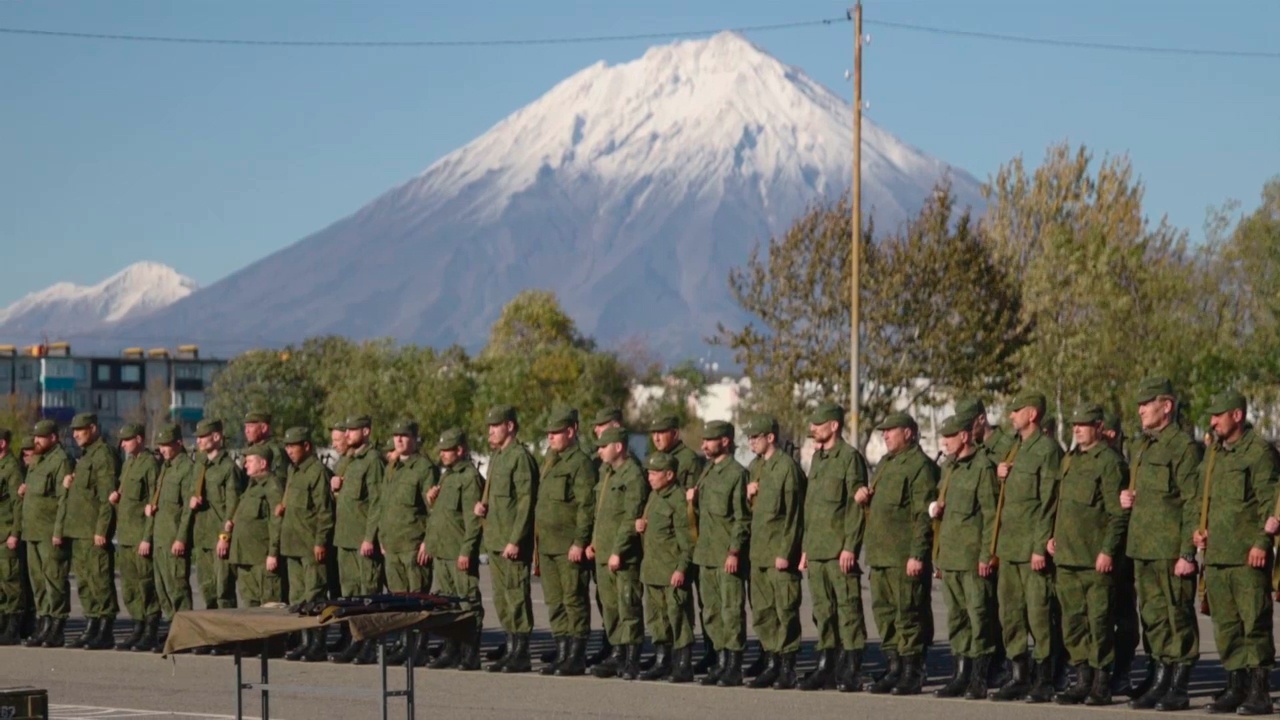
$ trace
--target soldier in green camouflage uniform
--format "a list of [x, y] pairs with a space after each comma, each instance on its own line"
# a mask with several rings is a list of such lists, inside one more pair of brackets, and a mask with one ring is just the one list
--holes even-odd
[[227, 561], [235, 574], [238, 586], [246, 607], [258, 607], [267, 603], [277, 603], [283, 600], [282, 575], [284, 571], [280, 556], [280, 538], [282, 519], [274, 513], [283, 500], [283, 489], [280, 477], [269, 469], [275, 452], [266, 444], [258, 444], [244, 450], [244, 470], [247, 476], [247, 485], [239, 497], [232, 516], [225, 529], [230, 538]]
[[1101, 429], [1103, 414], [1102, 406], [1087, 404], [1076, 408], [1070, 418], [1076, 447], [1062, 460], [1062, 478], [1053, 536], [1047, 547], [1056, 564], [1055, 588], [1063, 613], [1063, 642], [1076, 674], [1075, 685], [1054, 697], [1059, 704], [1108, 705], [1111, 701], [1110, 673], [1114, 659], [1113, 609], [1115, 560], [1122, 547], [1129, 513], [1119, 506], [1119, 495], [1125, 481], [1120, 457], [1103, 440]]
[[[190, 582], [191, 528], [189, 500], [195, 488], [196, 466], [183, 446], [180, 427], [172, 424], [157, 431], [155, 441], [163, 460], [153, 497], [147, 509], [148, 522], [144, 530], [144, 537], [152, 537], [155, 576], [158, 599], [163, 614], [171, 620], [176, 612], [192, 609]], [[158, 638], [154, 652], [162, 652], [164, 638]]]
[[[229, 561], [230, 538], [224, 529], [237, 507], [239, 495], [245, 484], [242, 473], [225, 449], [221, 420], [201, 420], [195, 429], [199, 452], [196, 457], [195, 481], [189, 503], [195, 567], [202, 599], [207, 609], [234, 608], [237, 604], [235, 573]], [[199, 648], [194, 653], [223, 653], [221, 649]]]
[[924, 618], [930, 611], [932, 527], [927, 508], [936, 498], [939, 468], [918, 446], [918, 426], [910, 415], [899, 412], [888, 415], [876, 428], [883, 436], [888, 454], [879, 462], [869, 488], [858, 490], [854, 500], [867, 507], [866, 536], [872, 539], [867, 548], [867, 563], [871, 570], [870, 586], [873, 610], [888, 670], [868, 688], [872, 693], [904, 695], [920, 693], [924, 678], [923, 657], [929, 625]]
[[585, 554], [596, 564], [596, 576], [602, 603], [602, 619], [607, 639], [613, 649], [612, 656], [593, 667], [593, 676], [605, 678], [621, 675], [625, 679], [635, 679], [639, 674], [640, 651], [644, 640], [642, 585], [640, 581], [642, 542], [635, 526], [636, 520], [642, 516], [649, 492], [649, 485], [638, 462], [628, 451], [628, 434], [623, 428], [615, 427], [604, 431], [597, 440], [601, 464], [592, 540]]
[[942, 445], [949, 461], [943, 468], [937, 499], [929, 509], [936, 526], [934, 541], [934, 563], [941, 570], [948, 614], [948, 634], [955, 668], [951, 681], [933, 693], [937, 697], [955, 697], [963, 695], [966, 699], [985, 699], [998, 628], [995, 621], [996, 592], [992, 546], [998, 497], [994, 462], [973, 443], [972, 422], [970, 417], [950, 416], [941, 425]]
[[271, 427], [273, 419], [272, 415], [264, 409], [253, 409], [244, 416], [243, 427], [247, 447], [263, 446], [270, 450], [269, 465], [270, 471], [284, 477], [287, 470], [287, 458], [283, 445], [273, 436]]
[[20, 520], [22, 509], [22, 498], [19, 491], [24, 475], [24, 468], [10, 450], [12, 435], [8, 429], [0, 428], [0, 534], [5, 541], [0, 548], [0, 646], [16, 645], [20, 640], [22, 615], [24, 611], [20, 556], [24, 549], [20, 544]]
[[116, 650], [154, 650], [160, 617], [160, 606], [156, 588], [151, 537], [144, 534], [148, 521], [145, 508], [152, 502], [159, 473], [159, 465], [155, 458], [144, 446], [143, 428], [130, 424], [122, 427], [118, 435], [124, 455], [118, 491], [112, 494], [112, 501], [116, 506], [118, 555], [123, 601], [134, 623], [133, 632], [127, 639], [116, 645]]
[[62, 647], [64, 640], [65, 623], [70, 609], [70, 590], [68, 577], [70, 562], [69, 548], [54, 540], [55, 523], [67, 490], [64, 480], [73, 471], [73, 464], [59, 442], [56, 425], [52, 421], [43, 420], [36, 423], [33, 429], [35, 461], [26, 474], [20, 539], [26, 540], [29, 572], [40, 622], [36, 631], [24, 644], [29, 647]]
[[1274, 664], [1275, 650], [1270, 582], [1272, 537], [1280, 528], [1280, 522], [1266, 522], [1274, 514], [1280, 466], [1274, 446], [1259, 436], [1246, 419], [1247, 403], [1241, 394], [1229, 390], [1213, 398], [1208, 409], [1210, 422], [1218, 447], [1210, 448], [1199, 472], [1208, 490], [1207, 529], [1198, 529], [1192, 540], [1205, 551], [1205, 582], [1218, 651], [1228, 676], [1228, 686], [1207, 709], [1211, 712], [1235, 712], [1240, 715], [1272, 714], [1268, 674]]
[[860, 689], [862, 656], [866, 642], [866, 628], [861, 595], [861, 570], [858, 564], [865, 527], [865, 514], [854, 498], [858, 490], [867, 486], [868, 474], [867, 464], [863, 454], [843, 440], [844, 408], [832, 403], [823, 403], [816, 408], [809, 419], [815, 449], [809, 472], [804, 512], [804, 536], [800, 570], [807, 571], [813, 607], [813, 619], [818, 631], [819, 664], [799, 685], [803, 691], [838, 687], [847, 693]]
[[[331, 472], [318, 460], [310, 441], [309, 431], [301, 426], [287, 429], [284, 438], [284, 446], [289, 462], [282, 501], [274, 513], [282, 519], [280, 534], [280, 554], [284, 560], [289, 604], [297, 604], [324, 599], [328, 586], [328, 560], [332, 557], [335, 507], [330, 488]], [[323, 630], [304, 633], [301, 643], [286, 654], [286, 660], [321, 661], [327, 658]]]
[[635, 529], [643, 535], [643, 559], [640, 578], [645, 587], [646, 623], [658, 652], [653, 667], [639, 676], [643, 681], [667, 678], [674, 683], [687, 683], [693, 679], [692, 647], [693, 639], [693, 599], [689, 591], [688, 572], [692, 564], [692, 539], [685, 496], [677, 481], [678, 461], [671, 455], [656, 451], [647, 459], [648, 483], [651, 489], [643, 516], [636, 521]]
[[[592, 433], [590, 438], [581, 438], [584, 442], [584, 450], [592, 459], [599, 475], [602, 464], [594, 443], [606, 430], [613, 427], [622, 428], [622, 409], [615, 407], [606, 407], [598, 410], [591, 423]], [[601, 642], [598, 650], [586, 659], [589, 667], [603, 662], [614, 653], [606, 630], [601, 635]], [[604, 609], [598, 581], [596, 564], [591, 564], [591, 582], [595, 588], [594, 598], [597, 608], [603, 617]]]
[[1148, 378], [1141, 383], [1136, 396], [1143, 431], [1132, 446], [1130, 485], [1121, 493], [1121, 506], [1131, 510], [1127, 547], [1128, 556], [1134, 560], [1139, 605], [1151, 650], [1148, 663], [1158, 663], [1150, 690], [1128, 703], [1135, 709], [1177, 710], [1189, 707], [1188, 688], [1192, 669], [1199, 656], [1199, 637], [1195, 606], [1197, 564], [1192, 538], [1198, 523], [1201, 479], [1198, 470], [1204, 450], [1174, 422], [1178, 404], [1171, 384], [1166, 378]]
[[800, 640], [799, 608], [801, 597], [799, 564], [803, 531], [806, 478], [798, 462], [777, 446], [778, 424], [772, 416], [761, 415], [749, 420], [744, 429], [752, 451], [760, 460], [759, 466], [747, 488], [747, 496], [752, 505], [750, 560], [751, 570], [750, 590], [754, 630], [768, 659], [766, 668], [748, 684], [754, 688], [790, 689], [796, 685], [795, 662]]
[[[384, 477], [384, 462], [379, 452], [371, 444], [371, 419], [366, 415], [347, 417], [345, 422], [348, 458], [343, 474], [333, 476], [331, 484], [337, 499], [334, 543], [337, 548], [339, 573], [342, 595], [347, 597], [373, 594], [379, 591], [381, 583], [381, 561], [377, 551], [378, 537], [378, 512]], [[370, 664], [376, 660], [376, 642], [368, 641], [352, 642], [346, 650], [336, 655], [332, 660], [342, 663]]]
[[473, 510], [484, 522], [483, 547], [489, 558], [495, 609], [506, 635], [505, 652], [486, 668], [489, 672], [520, 673], [530, 670], [529, 639], [532, 628], [532, 603], [530, 595], [530, 578], [534, 541], [534, 512], [539, 482], [538, 466], [528, 450], [516, 437], [519, 428], [516, 408], [506, 405], [493, 407], [487, 412], [488, 442], [491, 452], [483, 498]]
[[395, 592], [427, 592], [432, 586], [432, 566], [429, 559], [432, 550], [425, 540], [429, 521], [428, 512], [429, 493], [438, 486], [438, 473], [433, 463], [418, 451], [418, 423], [403, 419], [393, 427], [393, 437], [397, 450], [395, 463], [387, 467], [381, 493], [378, 531], [386, 575], [388, 590]]
[[[1132, 696], [1146, 692], [1145, 688], [1140, 691], [1131, 684], [1130, 677], [1133, 660], [1140, 641], [1145, 639], [1138, 610], [1133, 561], [1127, 554], [1127, 526], [1126, 537], [1122, 543], [1115, 558], [1113, 610], [1112, 619], [1115, 650], [1115, 657], [1111, 689], [1113, 695]], [[1105, 410], [1102, 426], [1102, 437], [1116, 454], [1121, 466], [1121, 474], [1127, 483], [1130, 473], [1124, 446], [1124, 435], [1119, 414]], [[1153, 669], [1149, 668], [1147, 679], [1154, 679]]]
[[54, 541], [70, 553], [72, 570], [76, 576], [82, 608], [88, 620], [86, 627], [79, 637], [67, 643], [68, 648], [106, 649], [114, 646], [113, 628], [118, 609], [114, 580], [114, 509], [108, 498], [117, 488], [119, 459], [101, 438], [95, 414], [83, 413], [74, 416], [71, 426], [75, 441], [83, 452], [72, 474], [62, 480], [68, 489], [60, 503], [54, 526]]
[[440, 592], [466, 599], [476, 614], [474, 634], [464, 642], [457, 639], [448, 639], [444, 652], [429, 667], [437, 669], [455, 666], [466, 672], [480, 668], [479, 645], [484, 613], [478, 578], [481, 531], [481, 519], [473, 512], [484, 493], [484, 481], [467, 455], [467, 438], [461, 429], [451, 428], [442, 433], [436, 445], [443, 469], [438, 483], [432, 490], [433, 503], [427, 526], [427, 549], [435, 568]]
[[590, 542], [593, 529], [597, 473], [590, 459], [581, 449], [574, 436], [572, 412], [567, 407], [552, 412], [544, 429], [550, 448], [557, 456], [540, 480], [537, 499], [537, 527], [542, 584], [552, 631], [557, 643], [557, 659], [542, 668], [541, 673], [573, 676], [585, 673], [585, 646], [590, 627], [589, 579], [590, 573], [585, 551]]

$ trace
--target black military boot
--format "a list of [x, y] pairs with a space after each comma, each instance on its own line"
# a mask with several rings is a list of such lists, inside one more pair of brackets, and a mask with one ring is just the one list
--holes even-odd
[[97, 633], [86, 642], [85, 648], [91, 650], [101, 650], [113, 648], [115, 644], [114, 633], [114, 617], [106, 617], [101, 619]]
[[835, 684], [835, 676], [840, 657], [838, 650], [833, 648], [820, 651], [818, 663], [814, 670], [807, 674], [798, 686], [802, 690], [816, 690], [833, 688]]
[[315, 629], [309, 632], [309, 640], [302, 645], [302, 654], [298, 659], [303, 662], [323, 662], [329, 659], [329, 655], [327, 651], [324, 629]]
[[731, 651], [727, 651], [726, 659], [722, 661], [723, 667], [715, 684], [719, 687], [738, 687], [743, 685], [743, 651]]
[[477, 628], [471, 639], [461, 644], [460, 656], [456, 668], [462, 671], [474, 671], [479, 670], [481, 666], [480, 659], [480, 651], [481, 633], [479, 628]]
[[1212, 702], [1204, 707], [1205, 712], [1212, 714], [1219, 714], [1234, 713], [1244, 700], [1247, 692], [1247, 671], [1243, 670], [1227, 671], [1226, 687], [1212, 696]]
[[70, 640], [65, 643], [65, 648], [83, 648], [97, 635], [100, 630], [102, 619], [96, 617], [94, 618], [89, 618], [83, 631], [74, 640]]
[[971, 659], [963, 656], [953, 657], [953, 675], [950, 681], [942, 687], [934, 691], [933, 696], [940, 698], [952, 698], [962, 696], [969, 686], [973, 672], [973, 663]]
[[720, 660], [719, 653], [716, 651], [709, 635], [703, 632], [703, 654], [692, 670], [697, 676], [711, 672], [713, 668], [717, 667]]
[[693, 645], [691, 644], [673, 651], [672, 672], [668, 678], [668, 682], [679, 684], [692, 682], [694, 678]]
[[504, 641], [485, 653], [485, 659], [491, 662], [499, 661], [506, 655], [509, 643]]
[[411, 633], [406, 631], [399, 634], [395, 640], [385, 651], [386, 662], [390, 666], [400, 665], [410, 660], [411, 653], [416, 655], [417, 646], [412, 641], [410, 637]]
[[1269, 672], [1267, 668], [1252, 668], [1247, 671], [1248, 675], [1248, 688], [1246, 697], [1237, 710], [1237, 715], [1248, 716], [1270, 714], [1274, 711], [1270, 696], [1269, 679]]
[[492, 661], [484, 668], [488, 672], [501, 672], [503, 667], [510, 656], [508, 649], [514, 647], [514, 636], [510, 633], [506, 633], [506, 640], [497, 647], [486, 653], [486, 657]]
[[446, 639], [443, 652], [426, 666], [430, 669], [443, 669], [455, 667], [458, 663], [461, 652], [461, 646], [458, 640], [454, 639]]
[[899, 681], [903, 673], [903, 664], [897, 651], [889, 650], [884, 652], [886, 661], [886, 671], [867, 688], [870, 693], [877, 694], [889, 694]]
[[585, 675], [586, 669], [586, 653], [587, 637], [568, 638], [564, 647], [564, 657], [557, 667], [554, 674], [561, 677], [573, 677]]
[[160, 617], [157, 615], [145, 618], [141, 621], [142, 629], [143, 627], [141, 636], [137, 642], [133, 643], [130, 649], [136, 652], [146, 652], [151, 650], [156, 646]]
[[1026, 696], [1031, 687], [1030, 674], [1030, 655], [1025, 653], [1017, 657], [1010, 659], [1011, 675], [1007, 682], [1001, 686], [991, 694], [991, 699], [995, 701], [1010, 701], [1022, 699]]
[[704, 686], [715, 686], [721, 675], [727, 667], [729, 662], [729, 651], [722, 649], [717, 652], [717, 660], [702, 678], [699, 683]]
[[600, 678], [610, 678], [618, 676], [621, 672], [624, 661], [625, 646], [620, 645], [612, 647], [609, 657], [602, 660], [594, 664], [591, 670], [591, 674], [595, 677]]
[[974, 659], [972, 672], [969, 683], [964, 692], [964, 698], [971, 700], [987, 698], [988, 688], [987, 681], [993, 659], [993, 655], [982, 655]]
[[642, 643], [638, 643], [631, 645], [623, 646], [623, 658], [617, 675], [624, 680], [635, 680], [639, 678], [641, 673], [640, 662], [642, 651]]
[[155, 644], [151, 651], [156, 654], [162, 654], [164, 650], [171, 625], [166, 625], [163, 634], [159, 634], [159, 618], [157, 618], [157, 635]]
[[[349, 625], [343, 623], [338, 625], [338, 636], [334, 644], [327, 647], [327, 651], [332, 654], [340, 654], [347, 651], [352, 643]], [[320, 632], [324, 633], [323, 628]]]
[[1192, 669], [1192, 663], [1181, 663], [1173, 666], [1170, 672], [1170, 678], [1168, 690], [1156, 703], [1154, 707], [1157, 711], [1175, 711], [1189, 709], [1189, 696], [1188, 692]]
[[1025, 698], [1025, 702], [1034, 704], [1052, 701], [1055, 693], [1055, 684], [1052, 658], [1050, 657], [1035, 664], [1034, 681]]
[[773, 689], [783, 690], [796, 688], [797, 682], [796, 667], [797, 653], [793, 651], [779, 654], [779, 670], [778, 675], [772, 685]]
[[836, 676], [836, 689], [841, 692], [850, 693], [863, 690], [861, 671], [862, 663], [862, 651], [856, 650], [843, 650]]
[[1133, 657], [1132, 651], [1124, 652], [1117, 650], [1115, 654], [1116, 657], [1113, 670], [1110, 674], [1110, 683], [1109, 694], [1115, 696], [1134, 696], [1134, 687], [1131, 682], [1131, 672]]
[[606, 632], [602, 636], [602, 642], [600, 648], [586, 659], [588, 666], [594, 666], [615, 656], [614, 652]]
[[352, 664], [357, 665], [369, 665], [378, 662], [378, 654], [379, 640], [367, 639], [356, 643], [358, 651], [352, 660]]
[[545, 660], [548, 654], [544, 652], [540, 657], [544, 663], [540, 670], [540, 674], [549, 676], [554, 675], [561, 662], [567, 658], [570, 638], [566, 636], [555, 636], [554, 641], [555, 649], [552, 655], [553, 659], [549, 661]]
[[59, 648], [64, 646], [65, 638], [64, 634], [66, 618], [53, 618], [51, 622], [49, 629], [44, 638], [42, 646], [46, 648]]
[[1075, 665], [1076, 681], [1070, 687], [1054, 696], [1054, 702], [1061, 705], [1074, 705], [1083, 702], [1093, 689], [1094, 684], [1095, 670], [1085, 663]]
[[1168, 689], [1168, 682], [1171, 678], [1171, 667], [1148, 655], [1146, 663], [1146, 673], [1144, 679], [1134, 688], [1130, 696], [1129, 706], [1134, 709], [1151, 709]]
[[502, 661], [501, 673], [522, 673], [531, 671], [531, 661], [529, 655], [529, 643], [530, 637], [528, 633], [513, 634], [511, 640], [513, 644], [509, 645], [508, 656]]
[[15, 645], [19, 642], [18, 633], [18, 621], [20, 616], [16, 614], [10, 614], [6, 615], [0, 615], [0, 646], [10, 646]]
[[1099, 669], [1094, 671], [1094, 681], [1089, 693], [1084, 700], [1084, 704], [1088, 706], [1106, 706], [1112, 704], [1112, 693], [1111, 695], [1112, 682], [1111, 673], [1105, 669]]
[[660, 680], [668, 676], [671, 672], [672, 656], [672, 648], [671, 643], [656, 644], [653, 666], [648, 670], [642, 673], [639, 679], [646, 681]]
[[765, 670], [770, 655], [764, 651], [762, 646], [756, 644], [760, 647], [760, 651], [752, 663], [744, 670], [744, 676], [751, 677], [758, 675]]
[[542, 652], [539, 657], [539, 661], [545, 665], [556, 665], [563, 656], [560, 652], [560, 639], [557, 637], [553, 637], [553, 644], [551, 648]]
[[290, 661], [298, 661], [302, 659], [310, 643], [314, 630], [303, 630], [297, 644], [286, 651], [284, 658]]
[[901, 696], [920, 694], [925, 679], [924, 662], [924, 655], [912, 655], [901, 658], [902, 673], [898, 682], [890, 691], [893, 695]]
[[139, 644], [144, 636], [147, 625], [147, 619], [134, 619], [133, 629], [130, 635], [123, 641], [115, 645], [115, 649], [119, 651], [131, 651], [135, 645]]
[[772, 687], [772, 684], [777, 680], [782, 668], [781, 669], [782, 662], [780, 654], [769, 652], [764, 670], [753, 678], [751, 682], [747, 683], [748, 687], [757, 689]]
[[22, 644], [27, 647], [42, 647], [44, 638], [48, 633], [53, 621], [52, 616], [39, 616], [36, 628], [32, 635]]
[[339, 664], [347, 664], [352, 663], [363, 648], [366, 642], [351, 639], [347, 644], [345, 649], [339, 652], [331, 652], [329, 656], [330, 661]]

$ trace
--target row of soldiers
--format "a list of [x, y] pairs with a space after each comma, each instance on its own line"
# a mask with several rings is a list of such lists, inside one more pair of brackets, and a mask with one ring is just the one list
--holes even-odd
[[[933, 637], [929, 590], [935, 570], [942, 574], [955, 672], [937, 695], [985, 698], [999, 658], [1008, 656], [1009, 672], [988, 695], [995, 700], [1105, 704], [1119, 691], [1137, 708], [1184, 709], [1191, 670], [1199, 655], [1194, 603], [1201, 576], [1229, 683], [1211, 704], [1214, 711], [1270, 712], [1267, 672], [1272, 663], [1270, 572], [1276, 520], [1276, 452], [1247, 425], [1245, 398], [1226, 392], [1212, 401], [1209, 453], [1175, 423], [1178, 399], [1167, 379], [1143, 381], [1137, 396], [1142, 432], [1123, 455], [1118, 422], [1107, 422], [1099, 406], [1081, 406], [1071, 416], [1074, 444], [1068, 454], [1043, 429], [1045, 398], [1030, 392], [1009, 405], [1012, 435], [990, 425], [981, 401], [962, 401], [941, 428], [947, 462], [941, 468], [920, 449], [915, 420], [898, 412], [877, 425], [889, 452], [871, 475], [862, 454], [842, 439], [844, 409], [822, 404], [809, 418], [815, 453], [808, 474], [781, 444], [776, 420], [754, 416], [742, 427], [755, 458], [745, 469], [734, 458], [734, 426], [716, 420], [704, 426], [701, 458], [681, 442], [674, 418], [649, 428], [655, 448], [643, 468], [631, 454], [618, 410], [601, 411], [592, 421], [593, 441], [578, 438], [577, 412], [558, 409], [543, 427], [549, 448], [541, 468], [517, 437], [516, 408], [494, 407], [486, 417], [490, 458], [486, 480], [466, 458], [465, 435], [454, 429], [440, 438], [441, 470], [417, 452], [415, 426], [398, 424], [390, 466], [369, 446], [369, 418], [350, 418], [331, 431], [340, 458], [332, 473], [317, 460], [304, 428], [287, 432], [283, 490], [259, 505], [269, 549], [251, 557], [249, 576], [226, 572], [240, 521], [226, 494], [209, 493], [209, 471], [185, 472], [183, 490], [162, 498], [169, 454], [145, 517], [172, 515], [179, 536], [205, 506], [218, 506], [211, 548], [194, 542], [206, 604], [234, 603], [231, 576], [254, 588], [281, 568], [291, 603], [324, 596], [333, 550], [343, 596], [432, 587], [478, 602], [478, 554], [488, 554], [496, 610], [507, 638], [489, 671], [510, 673], [530, 671], [531, 575], [540, 574], [556, 647], [541, 672], [562, 675], [584, 674], [593, 578], [605, 630], [607, 654], [591, 670], [597, 676], [689, 681], [702, 669], [704, 684], [813, 689], [909, 694], [922, 691], [925, 649]], [[865, 565], [887, 670], [865, 686], [860, 675], [866, 634], [860, 593]], [[819, 665], [804, 679], [796, 676], [802, 577], [807, 575], [818, 634]], [[765, 663], [757, 672], [742, 670], [748, 599]], [[27, 471], [67, 504], [92, 445], [76, 435], [86, 453], [60, 489], [45, 482], [59, 473]], [[479, 667], [478, 640], [446, 648], [439, 666]], [[1129, 667], [1140, 638], [1147, 647], [1150, 671], [1141, 687], [1128, 687]], [[695, 599], [710, 653], [698, 668], [692, 662]], [[157, 587], [185, 555], [186, 545], [175, 539], [162, 570], [157, 552]], [[299, 660], [324, 657], [324, 637], [311, 635], [292, 652]], [[1058, 693], [1053, 682], [1063, 654], [1075, 668], [1075, 683]], [[646, 627], [657, 649], [651, 667], [642, 672], [639, 655]], [[222, 438], [207, 423], [196, 431], [207, 458]], [[33, 585], [45, 559], [28, 530]], [[169, 428], [155, 438], [162, 454], [180, 441]], [[89, 529], [110, 528], [110, 512], [82, 519]], [[171, 538], [147, 522], [145, 532], [160, 547]], [[436, 520], [448, 527], [447, 542], [429, 539]], [[272, 453], [249, 447], [245, 463]], [[342, 656], [369, 656], [354, 642]], [[91, 427], [78, 417], [72, 433]]]

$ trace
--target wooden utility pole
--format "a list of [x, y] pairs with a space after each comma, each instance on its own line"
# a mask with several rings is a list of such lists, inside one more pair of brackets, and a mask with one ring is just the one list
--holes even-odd
[[854, 24], [853, 113], [853, 140], [851, 218], [851, 314], [850, 397], [849, 410], [851, 437], [855, 445], [860, 443], [860, 380], [859, 376], [860, 276], [861, 184], [862, 68], [862, 1], [858, 0], [852, 11]]

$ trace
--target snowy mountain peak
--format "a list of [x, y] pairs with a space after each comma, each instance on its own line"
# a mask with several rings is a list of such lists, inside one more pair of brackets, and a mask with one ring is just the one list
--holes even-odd
[[33, 333], [63, 336], [144, 315], [184, 298], [198, 288], [195, 281], [160, 263], [143, 261], [136, 263], [92, 286], [81, 286], [66, 282], [60, 282], [22, 298], [0, 311], [0, 334], [29, 336]]

